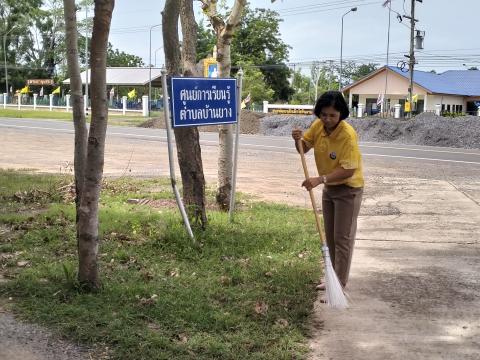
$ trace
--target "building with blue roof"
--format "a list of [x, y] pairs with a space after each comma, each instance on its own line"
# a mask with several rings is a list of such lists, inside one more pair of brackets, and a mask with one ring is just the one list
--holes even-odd
[[[413, 93], [416, 99], [414, 108], [417, 113], [439, 109], [443, 112], [449, 112], [477, 114], [478, 105], [480, 105], [480, 70], [450, 70], [439, 74], [432, 72], [414, 71], [414, 84]], [[355, 107], [359, 104], [363, 104], [363, 107], [368, 114], [374, 114], [380, 111], [384, 105], [389, 112], [397, 104], [401, 105], [403, 110], [408, 99], [408, 92], [410, 77], [409, 71], [403, 72], [400, 68], [389, 66], [384, 66], [348, 86], [343, 89], [344, 94], [348, 96], [350, 107]], [[385, 103], [381, 99], [386, 99]]]

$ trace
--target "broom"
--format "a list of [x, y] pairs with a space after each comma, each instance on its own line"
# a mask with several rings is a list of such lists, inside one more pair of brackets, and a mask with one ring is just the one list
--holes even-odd
[[[316, 225], [320, 238], [325, 267], [325, 279], [326, 301], [329, 306], [336, 309], [344, 309], [348, 307], [348, 302], [343, 290], [343, 288], [334, 270], [331, 260], [328, 247], [325, 242], [325, 238], [318, 214], [316, 210], [316, 202], [312, 188], [309, 193], [316, 221]], [[307, 179], [309, 178], [309, 174], [305, 158], [303, 147], [302, 140], [298, 140], [298, 149], [300, 154], [305, 177]]]

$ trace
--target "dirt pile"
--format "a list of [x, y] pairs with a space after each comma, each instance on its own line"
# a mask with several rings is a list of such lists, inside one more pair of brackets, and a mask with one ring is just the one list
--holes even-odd
[[[441, 117], [430, 113], [423, 113], [410, 120], [389, 118], [369, 117], [360, 119], [354, 118], [346, 120], [357, 130], [360, 141], [369, 142], [380, 142], [447, 147], [468, 148], [480, 148], [480, 118], [475, 116], [465, 116], [454, 118]], [[283, 136], [289, 136], [293, 128], [307, 129], [313, 120], [314, 116], [290, 116], [274, 115], [262, 119], [260, 133], [264, 135]]]

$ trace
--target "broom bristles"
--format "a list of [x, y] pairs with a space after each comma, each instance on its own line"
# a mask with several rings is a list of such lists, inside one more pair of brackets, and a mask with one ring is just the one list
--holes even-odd
[[333, 267], [330, 256], [329, 251], [327, 246], [323, 246], [322, 249], [324, 259], [325, 271], [325, 281], [326, 299], [327, 303], [331, 308], [338, 309], [344, 309], [348, 307], [348, 302], [343, 290], [343, 288]]

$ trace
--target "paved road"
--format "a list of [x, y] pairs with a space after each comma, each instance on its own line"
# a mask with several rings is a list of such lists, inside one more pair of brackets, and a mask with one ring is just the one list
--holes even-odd
[[[397, 145], [378, 143], [369, 143], [363, 142], [360, 147], [364, 157], [373, 157], [421, 161], [432, 161], [452, 163], [480, 165], [480, 150], [468, 149], [459, 149], [410, 145]], [[0, 128], [8, 128], [21, 130], [27, 133], [40, 133], [52, 135], [54, 133], [73, 133], [73, 126], [71, 122], [33, 119], [16, 119], [0, 118]], [[294, 153], [291, 139], [287, 137], [241, 135], [241, 149], [254, 149], [268, 151]], [[108, 137], [124, 138], [141, 140], [166, 142], [166, 135], [165, 130], [113, 126], [109, 126], [108, 131]], [[201, 145], [216, 145], [218, 141], [217, 133], [201, 133]]]

